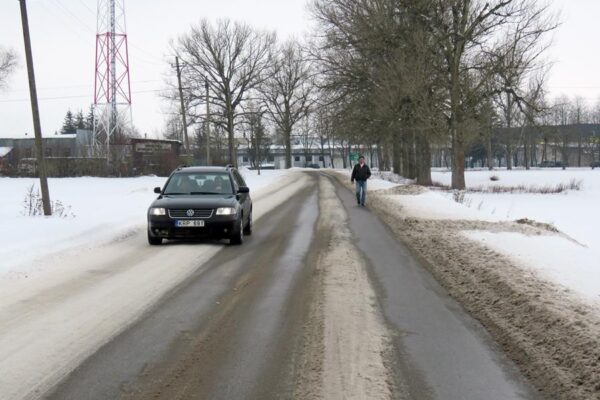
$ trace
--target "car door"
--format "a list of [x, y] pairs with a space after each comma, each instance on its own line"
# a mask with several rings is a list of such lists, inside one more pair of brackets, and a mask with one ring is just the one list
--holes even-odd
[[[247, 217], [251, 211], [251, 203], [249, 193], [239, 193], [238, 195], [239, 201], [242, 207], [245, 216]], [[232, 170], [232, 172], [237, 188], [244, 186], [247, 186], [243, 178], [240, 173], [236, 170]]]

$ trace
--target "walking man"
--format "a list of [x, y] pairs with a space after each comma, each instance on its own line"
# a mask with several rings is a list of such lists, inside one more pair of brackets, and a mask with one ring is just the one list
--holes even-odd
[[364, 156], [360, 156], [359, 163], [354, 166], [351, 177], [351, 181], [353, 184], [356, 180], [356, 191], [357, 203], [361, 206], [365, 206], [366, 199], [367, 185], [367, 181], [370, 177], [371, 173], [370, 169], [368, 165], [366, 165]]

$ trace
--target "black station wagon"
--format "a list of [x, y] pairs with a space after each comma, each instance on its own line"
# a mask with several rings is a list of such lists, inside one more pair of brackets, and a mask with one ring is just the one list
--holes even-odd
[[164, 239], [189, 239], [202, 238], [229, 239], [231, 244], [242, 244], [244, 236], [252, 234], [252, 204], [249, 189], [239, 171], [231, 166], [225, 167], [179, 167], [171, 174], [163, 189], [155, 187], [155, 193], [159, 194], [158, 198], [152, 203], [148, 210], [148, 242], [152, 245], [161, 245]]

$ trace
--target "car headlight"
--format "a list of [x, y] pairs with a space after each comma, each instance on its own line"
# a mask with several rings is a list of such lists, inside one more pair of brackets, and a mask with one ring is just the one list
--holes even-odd
[[236, 209], [231, 207], [225, 207], [221, 208], [218, 208], [216, 212], [216, 215], [232, 215], [236, 214]]
[[165, 216], [166, 214], [166, 209], [164, 208], [151, 208], [149, 214], [155, 216]]

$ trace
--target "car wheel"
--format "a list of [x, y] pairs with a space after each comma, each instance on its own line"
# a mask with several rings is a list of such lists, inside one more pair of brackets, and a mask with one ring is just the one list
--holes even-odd
[[154, 246], [159, 245], [161, 245], [163, 241], [163, 239], [159, 237], [154, 237], [149, 234], [151, 233], [148, 233], [148, 242], [149, 244]]
[[230, 244], [233, 245], [241, 245], [243, 242], [244, 237], [244, 233], [243, 218], [240, 218], [239, 225], [230, 238]]
[[244, 229], [244, 234], [248, 236], [252, 235], [253, 227], [253, 225], [252, 212], [250, 212], [247, 225], [246, 226]]

